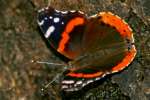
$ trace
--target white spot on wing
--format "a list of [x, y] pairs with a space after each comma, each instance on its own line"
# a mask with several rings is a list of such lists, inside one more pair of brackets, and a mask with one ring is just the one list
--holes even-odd
[[62, 14], [67, 14], [69, 12], [67, 11], [61, 11]]
[[94, 81], [92, 80], [88, 80], [87, 83], [88, 84]]
[[37, 21], [39, 26], [42, 26], [44, 24], [44, 20], [40, 21], [42, 22]]
[[43, 7], [42, 9], [38, 10], [39, 13], [45, 10], [44, 9]]
[[109, 12], [107, 12], [109, 13], [107, 14], [114, 15], [113, 13]]
[[117, 18], [123, 20], [117, 15], [115, 15]]
[[48, 7], [44, 8], [47, 10], [50, 8]]
[[69, 11], [72, 13], [77, 12], [74, 10]]
[[124, 24], [129, 25], [123, 20], [122, 20]]
[[132, 41], [130, 42], [134, 43], [134, 39], [133, 34], [131, 35]]
[[61, 19], [57, 17], [53, 19], [54, 23], [58, 23], [60, 20]]
[[83, 83], [82, 86], [83, 87], [87, 84], [85, 83]]
[[54, 17], [50, 16], [49, 15], [49, 19], [52, 19]]
[[62, 84], [73, 84], [75, 82], [72, 80], [66, 80], [62, 81]]
[[64, 89], [69, 87], [66, 85], [61, 85], [63, 86], [60, 88]]
[[82, 84], [82, 81], [77, 81], [76, 84]]
[[60, 23], [63, 25], [64, 25], [64, 22]]
[[97, 14], [90, 16], [90, 17], [94, 18], [92, 17], [97, 17]]
[[96, 77], [98, 78], [95, 78], [95, 81], [100, 80], [100, 77]]
[[102, 15], [107, 13], [106, 12], [101, 12], [98, 14]]
[[84, 14], [84, 12], [80, 11], [78, 11], [79, 13]]
[[60, 11], [55, 9], [55, 10], [58, 14]]
[[54, 32], [55, 28], [54, 26], [50, 26], [46, 32], [45, 37], [47, 38], [52, 34], [50, 33]]
[[49, 18], [46, 17], [43, 19], [47, 20]]
[[128, 25], [128, 29], [132, 32], [132, 30]]

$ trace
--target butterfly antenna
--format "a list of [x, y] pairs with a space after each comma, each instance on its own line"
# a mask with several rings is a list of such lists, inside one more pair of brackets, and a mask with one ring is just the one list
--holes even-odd
[[[67, 68], [68, 67], [64, 67], [61, 72], [57, 74], [54, 78], [41, 89], [43, 91], [49, 87], [49, 85], [50, 85], [60, 77], [64, 72]], [[31, 60], [33, 61], [30, 62], [34, 63], [45, 64], [52, 65], [56, 65], [61, 66], [66, 64], [55, 63], [52, 63], [44, 61]]]
[[[43, 91], [49, 87], [49, 85], [50, 85], [54, 82], [61, 76], [63, 76], [61, 75], [65, 72], [63, 70], [62, 72], [58, 74], [48, 83], [41, 89]], [[65, 69], [67, 69], [66, 66]]]
[[65, 64], [55, 63], [54, 63], [43, 61], [39, 61], [33, 60], [30, 62], [42, 64], [55, 65], [60, 65], [60, 66]]

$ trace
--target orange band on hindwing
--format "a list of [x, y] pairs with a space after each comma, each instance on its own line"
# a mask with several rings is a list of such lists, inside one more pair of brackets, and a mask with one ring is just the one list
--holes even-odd
[[69, 73], [65, 76], [69, 76], [79, 78], [93, 78], [102, 76], [104, 73], [103, 72], [99, 72], [91, 74], [77, 73], [71, 72]]
[[122, 70], [132, 62], [136, 54], [136, 50], [134, 46], [133, 46], [130, 51], [127, 52], [126, 55], [120, 63], [112, 68], [112, 73], [117, 72]]

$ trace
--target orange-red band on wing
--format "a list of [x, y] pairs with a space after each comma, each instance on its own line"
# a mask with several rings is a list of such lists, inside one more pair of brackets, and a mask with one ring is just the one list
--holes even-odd
[[90, 78], [99, 77], [103, 75], [105, 73], [103, 72], [99, 72], [91, 74], [78, 73], [70, 72], [72, 73], [68, 73], [67, 76], [69, 76], [79, 78]]
[[126, 53], [126, 55], [122, 61], [123, 62], [120, 62], [116, 67], [115, 65], [112, 69], [112, 73], [117, 72], [123, 69], [131, 63], [134, 58], [136, 54], [136, 50], [134, 46], [133, 46], [130, 51]]
[[67, 25], [64, 32], [62, 34], [62, 38], [59, 44], [57, 51], [63, 53], [65, 48], [65, 46], [68, 41], [70, 37], [69, 38], [69, 33], [73, 30], [75, 26], [80, 25], [82, 25], [84, 23], [84, 19], [80, 17], [78, 17], [76, 18], [71, 20]]
[[108, 13], [104, 12], [99, 13], [99, 15], [102, 16], [102, 19], [99, 20], [101, 20], [105, 23], [115, 27], [119, 32], [121, 35], [121, 36], [126, 37], [130, 38], [128, 39], [132, 38], [132, 30], [128, 24], [118, 16], [111, 13], [112, 12], [106, 12]]

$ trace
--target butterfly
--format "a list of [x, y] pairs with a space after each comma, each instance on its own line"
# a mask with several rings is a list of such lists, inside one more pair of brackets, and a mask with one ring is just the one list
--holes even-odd
[[109, 74], [115, 73], [120, 71], [127, 67], [131, 63], [135, 57], [136, 53], [136, 49], [134, 43], [134, 39], [132, 30], [128, 24], [122, 19], [118, 16], [110, 12], [100, 12], [96, 14], [91, 16], [87, 16], [84, 12], [75, 10], [65, 11], [60, 11], [55, 9], [51, 7], [46, 7], [39, 10], [37, 20], [39, 26], [46, 40], [48, 41], [49, 45], [59, 53], [70, 59], [67, 69], [66, 73], [63, 74], [64, 78], [61, 82], [61, 90], [66, 91], [77, 91], [81, 89], [88, 84], [93, 82], [99, 80]]

